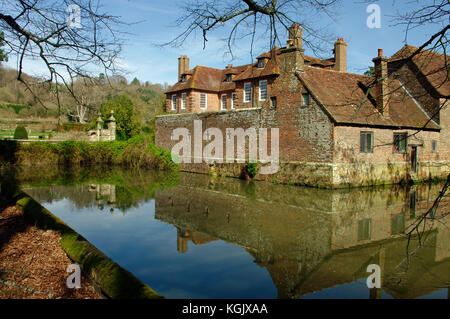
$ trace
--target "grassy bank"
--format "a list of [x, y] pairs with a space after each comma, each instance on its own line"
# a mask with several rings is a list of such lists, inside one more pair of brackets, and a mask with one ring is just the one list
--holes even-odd
[[0, 165], [24, 165], [28, 166], [37, 165], [55, 165], [55, 164], [72, 166], [73, 165], [121, 165], [129, 167], [136, 167], [149, 168], [163, 170], [174, 170], [178, 169], [178, 165], [171, 160], [170, 152], [157, 148], [154, 143], [151, 135], [140, 135], [125, 141], [95, 142], [94, 143], [71, 141], [67, 141], [54, 144], [42, 142], [37, 142], [26, 144], [21, 144], [14, 141], [0, 141]]

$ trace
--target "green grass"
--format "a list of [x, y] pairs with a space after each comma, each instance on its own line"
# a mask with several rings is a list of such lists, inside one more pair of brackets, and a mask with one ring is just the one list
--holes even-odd
[[[45, 132], [31, 129], [30, 133], [29, 131], [28, 138], [38, 138], [41, 136], [44, 138], [48, 139], [50, 134], [53, 134], [53, 131], [45, 131]], [[0, 137], [10, 137], [12, 138], [14, 134], [14, 130], [12, 129], [10, 130], [0, 130]]]
[[15, 143], [11, 141], [0, 141], [0, 164], [21, 165], [36, 165], [34, 164], [47, 165], [59, 164], [68, 165], [101, 165], [105, 164], [114, 165], [122, 165], [130, 167], [139, 167], [166, 170], [176, 170], [180, 167], [172, 161], [170, 152], [160, 149], [155, 146], [151, 135], [140, 135], [125, 141], [93, 142], [67, 141], [53, 144], [49, 143], [32, 142], [28, 144]]

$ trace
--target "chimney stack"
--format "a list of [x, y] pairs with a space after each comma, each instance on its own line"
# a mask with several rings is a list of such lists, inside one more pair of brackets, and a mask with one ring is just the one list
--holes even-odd
[[383, 55], [383, 49], [378, 49], [378, 56], [373, 59], [375, 72], [375, 80], [376, 82], [374, 87], [374, 91], [376, 99], [377, 108], [381, 114], [388, 116], [389, 115], [388, 104], [388, 65], [387, 67], [388, 58]]
[[346, 72], [347, 70], [347, 43], [344, 42], [344, 38], [338, 38], [334, 45], [335, 64], [334, 69], [337, 71], [342, 72]]
[[304, 67], [304, 52], [303, 45], [302, 30], [299, 24], [294, 23], [289, 29], [289, 39], [287, 40], [287, 44], [286, 48], [282, 50], [282, 53], [286, 54], [286, 60], [288, 64], [288, 68], [294, 71], [303, 71]]
[[302, 34], [303, 32], [299, 24], [293, 23], [291, 27], [289, 29], [289, 38], [287, 42], [288, 43], [287, 47], [295, 47], [299, 49], [303, 49], [303, 43]]
[[189, 71], [189, 58], [185, 55], [178, 57], [178, 81], [181, 81], [181, 76]]

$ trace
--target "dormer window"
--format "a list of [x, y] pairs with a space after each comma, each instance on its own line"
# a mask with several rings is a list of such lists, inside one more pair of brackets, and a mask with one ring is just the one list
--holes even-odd
[[264, 68], [265, 66], [265, 60], [264, 58], [260, 58], [259, 60], [258, 58], [258, 63], [257, 67], [260, 68]]
[[187, 79], [187, 75], [185, 74], [184, 73], [181, 77], [181, 82], [186, 82]]
[[227, 74], [226, 77], [226, 82], [232, 82], [232, 74]]

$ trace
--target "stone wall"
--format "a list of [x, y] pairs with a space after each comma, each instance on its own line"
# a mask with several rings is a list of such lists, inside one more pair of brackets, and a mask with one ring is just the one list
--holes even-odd
[[[332, 162], [333, 152], [332, 136], [333, 132], [333, 126], [326, 115], [322, 112], [313, 100], [310, 106], [304, 108], [298, 105], [285, 106], [276, 110], [264, 108], [241, 109], [216, 112], [210, 112], [170, 115], [156, 117], [156, 134], [155, 138], [157, 146], [162, 147], [170, 151], [179, 140], [172, 140], [172, 131], [177, 128], [187, 128], [190, 133], [190, 138], [192, 161], [188, 164], [180, 165], [183, 170], [202, 173], [212, 173], [230, 176], [239, 177], [245, 164], [222, 164], [216, 159], [214, 164], [194, 164], [194, 120], [202, 120], [202, 131], [212, 127], [221, 129], [223, 140], [223, 162], [225, 162], [226, 150], [226, 128], [241, 128], [245, 130], [249, 128], [269, 128], [267, 145], [270, 151], [271, 141], [270, 128], [279, 128], [279, 141], [280, 169], [278, 173], [271, 175], [264, 175], [260, 174], [255, 178], [286, 183], [293, 183], [318, 186], [326, 186], [332, 184], [332, 167], [328, 164]], [[248, 144], [246, 144], [246, 157], [248, 161]], [[211, 142], [203, 140], [203, 147]], [[235, 150], [235, 158], [238, 157]]]
[[[375, 128], [364, 128], [344, 126], [334, 126], [312, 99], [310, 107], [302, 107], [291, 102], [290, 105], [281, 107], [276, 110], [265, 108], [242, 109], [226, 111], [182, 114], [156, 117], [156, 144], [170, 151], [179, 140], [171, 140], [171, 133], [176, 128], [188, 128], [192, 137], [194, 130], [194, 120], [201, 120], [203, 133], [207, 128], [215, 127], [221, 129], [223, 140], [224, 159], [226, 155], [226, 128], [280, 128], [279, 136], [280, 167], [278, 173], [268, 175], [258, 174], [255, 179], [283, 183], [289, 183], [322, 187], [335, 187], [360, 186], [399, 183], [412, 179], [417, 180], [426, 180], [434, 178], [444, 178], [450, 172], [448, 157], [441, 157], [442, 138], [439, 132], [407, 130], [398, 130]], [[181, 164], [182, 170], [200, 173], [240, 177], [246, 163], [221, 163], [216, 159], [214, 163], [195, 163], [193, 158], [191, 162]], [[406, 133], [413, 136], [409, 138], [407, 153], [393, 153], [393, 132]], [[374, 142], [373, 153], [359, 153], [360, 131], [373, 131]], [[418, 173], [411, 172], [411, 144], [418, 147]], [[438, 141], [438, 152], [432, 152], [432, 140]], [[191, 152], [194, 157], [194, 138], [191, 138]], [[203, 140], [203, 147], [211, 142]], [[267, 144], [270, 149], [270, 134]], [[248, 160], [248, 143], [246, 153]]]
[[[445, 178], [450, 171], [448, 156], [441, 153], [444, 147], [440, 146], [441, 137], [439, 132], [410, 130], [397, 130], [377, 128], [366, 128], [342, 126], [334, 126], [334, 152], [333, 181], [334, 185], [346, 184], [351, 185], [372, 185], [403, 182], [409, 179], [420, 180], [426, 180], [434, 178]], [[393, 148], [393, 133], [408, 133], [408, 144], [406, 153], [394, 153]], [[373, 153], [360, 153], [360, 135], [361, 131], [373, 133]], [[411, 172], [411, 149], [412, 145], [417, 146], [417, 173]], [[437, 152], [432, 152], [432, 140], [439, 142]]]

